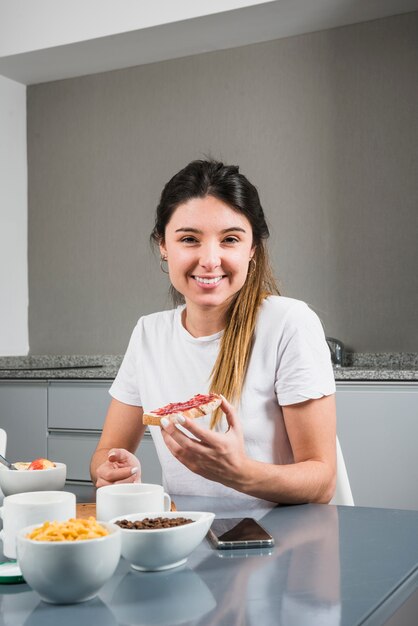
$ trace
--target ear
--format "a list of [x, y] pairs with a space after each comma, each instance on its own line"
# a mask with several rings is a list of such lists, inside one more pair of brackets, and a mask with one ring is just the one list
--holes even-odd
[[166, 243], [162, 240], [159, 245], [159, 248], [161, 257], [165, 257], [167, 256], [167, 252], [165, 244]]
[[251, 248], [250, 253], [250, 259], [252, 259], [253, 258], [256, 251], [256, 247], [255, 245]]

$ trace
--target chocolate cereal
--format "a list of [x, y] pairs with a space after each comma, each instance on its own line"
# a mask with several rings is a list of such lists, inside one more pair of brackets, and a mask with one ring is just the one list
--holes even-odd
[[118, 520], [115, 523], [123, 529], [144, 530], [170, 528], [188, 524], [193, 522], [193, 520], [182, 517], [171, 518], [157, 517], [155, 518], [146, 518], [139, 520], [131, 521], [126, 519]]

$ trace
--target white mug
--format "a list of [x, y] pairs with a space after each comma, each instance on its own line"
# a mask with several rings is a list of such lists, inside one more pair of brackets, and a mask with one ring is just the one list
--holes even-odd
[[141, 483], [122, 483], [120, 484], [110, 485], [98, 488], [96, 495], [96, 519], [102, 521], [108, 521], [115, 517], [136, 513], [140, 513], [150, 511], [169, 511], [171, 506], [171, 499], [169, 495], [165, 493], [162, 486], [157, 484]]
[[28, 492], [10, 495], [4, 498], [3, 505], [0, 509], [0, 515], [3, 520], [3, 528], [0, 532], [0, 537], [3, 541], [3, 552], [5, 556], [12, 559], [16, 559], [16, 536], [18, 531], [22, 528], [35, 524], [41, 524], [46, 521], [63, 521], [76, 516], [76, 496], [72, 493], [61, 491], [39, 491], [37, 492]]

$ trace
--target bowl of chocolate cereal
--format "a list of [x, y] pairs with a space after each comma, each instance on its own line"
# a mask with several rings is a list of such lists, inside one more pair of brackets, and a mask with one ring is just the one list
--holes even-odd
[[215, 516], [212, 512], [160, 512], [140, 513], [114, 518], [110, 522], [120, 527], [122, 535], [121, 554], [131, 565], [133, 569], [143, 571], [160, 571], [173, 568], [184, 564], [191, 553], [201, 543], [210, 527]]

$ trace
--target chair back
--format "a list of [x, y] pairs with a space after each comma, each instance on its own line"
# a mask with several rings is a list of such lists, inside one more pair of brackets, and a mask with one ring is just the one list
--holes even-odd
[[0, 454], [3, 456], [5, 456], [6, 452], [7, 438], [7, 434], [5, 430], [1, 428], [0, 429]]
[[337, 437], [336, 445], [337, 463], [337, 481], [334, 496], [330, 503], [330, 504], [354, 506], [354, 502], [349, 480], [343, 455], [339, 441]]

